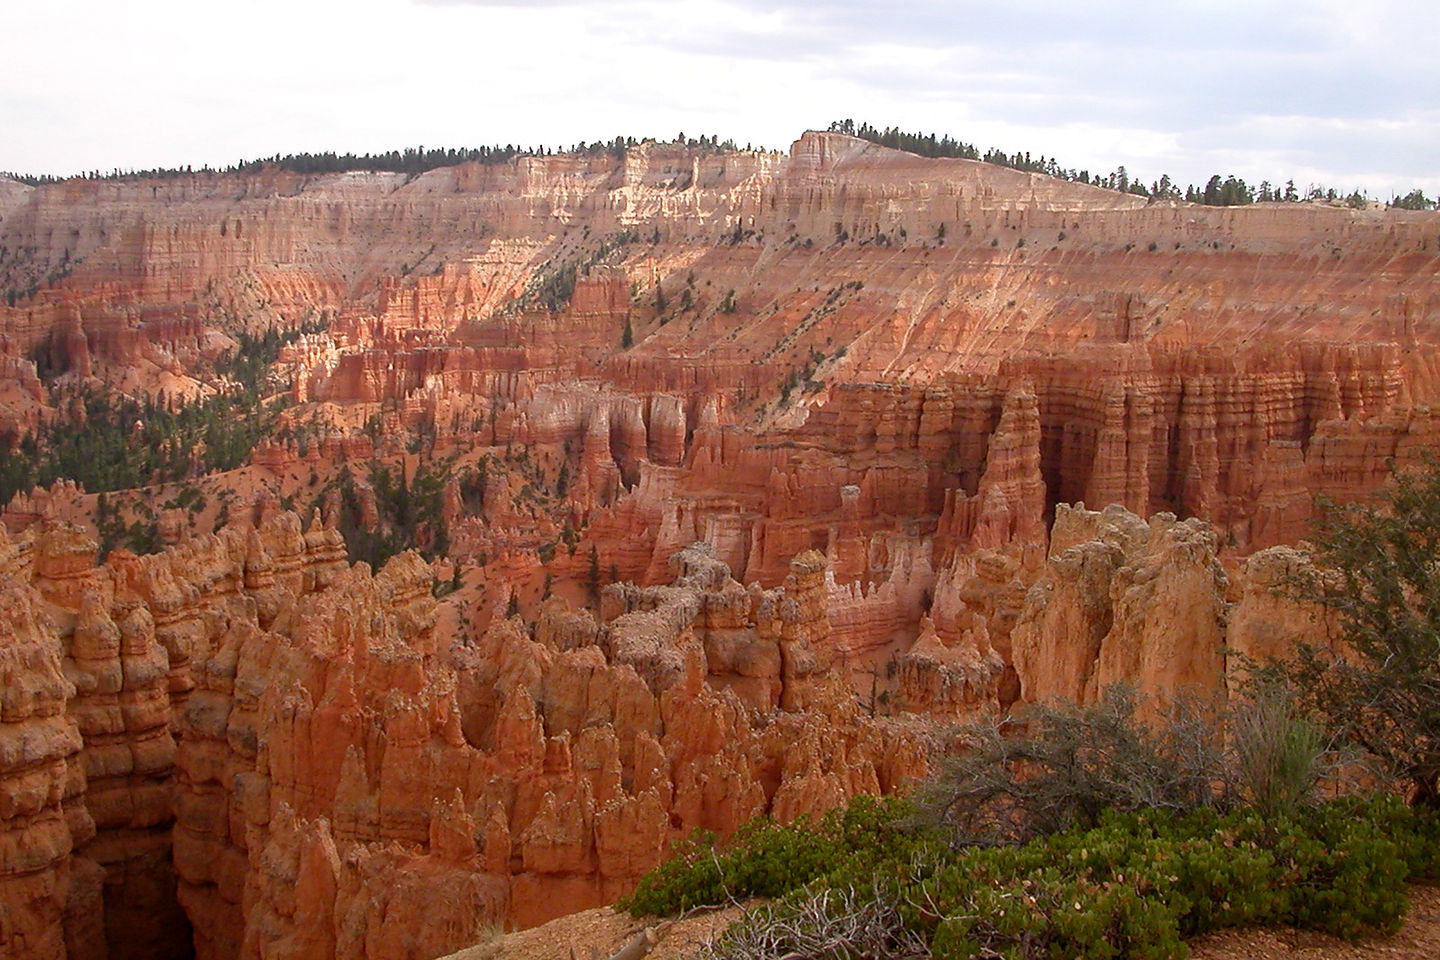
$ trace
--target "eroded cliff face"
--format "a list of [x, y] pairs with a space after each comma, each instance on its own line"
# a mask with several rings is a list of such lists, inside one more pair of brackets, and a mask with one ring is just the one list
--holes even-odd
[[828, 809], [859, 793], [891, 793], [922, 773], [951, 724], [1056, 696], [1091, 703], [1109, 683], [1125, 682], [1160, 700], [1185, 691], [1224, 696], [1231, 677], [1227, 649], [1260, 659], [1335, 635], [1321, 609], [1284, 597], [1283, 583], [1311, 561], [1291, 547], [1261, 551], [1227, 577], [1216, 558], [1214, 530], [1199, 521], [1061, 506], [1046, 560], [981, 550], [950, 575], [915, 637], [893, 648], [893, 671], [833, 626], [828, 564], [815, 550], [796, 556], [781, 587], [741, 586], [709, 545], [697, 542], [673, 555], [668, 585], [603, 587], [598, 616], [551, 596], [531, 621], [497, 617], [479, 631], [456, 602], [432, 599], [433, 571], [411, 552], [375, 572], [345, 563], [340, 534], [315, 516], [306, 529], [291, 512], [142, 558], [120, 552], [96, 566], [93, 541], [77, 528], [50, 521], [3, 543], [5, 708], [0, 715], [0, 894], [0, 956], [429, 958], [479, 940], [494, 925], [529, 925], [617, 898], [694, 827], [725, 835], [760, 813], [785, 821]]
[[830, 808], [856, 793], [889, 791], [926, 769], [921, 741], [906, 723], [867, 715], [836, 671], [825, 611], [825, 561], [814, 553], [798, 558], [782, 589], [743, 588], [703, 544], [678, 553], [671, 587], [607, 586], [599, 620], [554, 598], [532, 625], [497, 618], [473, 643], [438, 631], [430, 568], [409, 552], [376, 573], [346, 564], [337, 531], [283, 512], [259, 528], [233, 528], [151, 557], [116, 556], [95, 567], [93, 542], [75, 528], [52, 523], [6, 543], [4, 767], [4, 915], [0, 936], [5, 956], [190, 956], [206, 957], [431, 957], [474, 942], [494, 925], [529, 924], [615, 899], [661, 859], [675, 839], [698, 827], [726, 834], [761, 812], [784, 820]]
[[1215, 529], [1197, 519], [1177, 520], [1173, 514], [1158, 514], [1145, 521], [1115, 505], [1096, 511], [1061, 504], [1053, 529], [1050, 556], [1025, 595], [1011, 635], [1011, 653], [1024, 700], [1031, 702], [1058, 699], [1093, 704], [1107, 687], [1119, 683], [1130, 684], [1154, 704], [1179, 695], [1202, 698], [1227, 695], [1256, 664], [1292, 655], [1301, 643], [1339, 653], [1339, 624], [1333, 612], [1318, 602], [1296, 598], [1297, 584], [1311, 582], [1318, 572], [1311, 554], [1301, 548], [1275, 547], [1257, 552], [1226, 571], [1218, 558]]
[[[1432, 443], [1440, 215], [1301, 204], [1216, 208], [1164, 203], [964, 160], [926, 160], [835, 134], [806, 134], [787, 154], [705, 152], [648, 143], [615, 157], [548, 157], [434, 170], [416, 177], [363, 173], [305, 176], [280, 171], [21, 188], [5, 198], [0, 243], [28, 264], [67, 264], [65, 278], [0, 312], [0, 350], [10, 371], [3, 407], [7, 434], [21, 437], [54, 411], [55, 388], [96, 379], [123, 390], [192, 398], [216, 386], [208, 369], [236, 329], [330, 317], [329, 329], [288, 349], [284, 364], [302, 411], [345, 433], [379, 411], [465, 443], [526, 443], [554, 458], [616, 460], [618, 478], [593, 477], [576, 499], [602, 507], [636, 484], [641, 464], [692, 466], [672, 491], [689, 509], [682, 525], [724, 515], [727, 563], [774, 585], [792, 556], [820, 535], [786, 505], [792, 487], [804, 511], [841, 512], [840, 489], [861, 486], [851, 525], [889, 516], [936, 518], [956, 499], [950, 532], [965, 538], [996, 501], [976, 502], [978, 481], [996, 458], [1038, 461], [1041, 482], [1015, 497], [1013, 530], [981, 529], [980, 540], [1034, 535], [1058, 502], [1118, 503], [1142, 515], [1161, 510], [1210, 519], [1242, 552], [1291, 541], [1304, 532], [1312, 492], [1361, 497], [1385, 474], [1385, 459]], [[719, 472], [735, 508], [710, 503]], [[667, 543], [646, 562], [658, 574], [677, 543]], [[1022, 417], [1006, 411], [1017, 392], [1033, 396]], [[711, 436], [705, 456], [686, 444], [703, 427]], [[593, 449], [605, 428], [615, 449]]]
[[[1161, 203], [966, 161], [927, 161], [833, 134], [806, 134], [788, 154], [716, 154], [651, 143], [615, 157], [545, 157], [408, 176], [256, 174], [0, 188], [3, 276], [64, 276], [0, 311], [0, 441], [13, 442], [73, 413], [85, 388], [191, 400], [229, 389], [215, 362], [247, 331], [324, 319], [283, 349], [267, 386], [294, 401], [240, 470], [129, 492], [154, 509], [163, 553], [96, 560], [97, 496], [65, 482], [14, 497], [0, 538], [0, 838], [0, 952], [7, 956], [428, 957], [468, 944], [490, 923], [533, 923], [616, 898], [693, 826], [727, 833], [757, 812], [786, 819], [905, 783], [949, 724], [1058, 695], [1086, 702], [1116, 680], [1156, 693], [1227, 689], [1226, 648], [1261, 657], [1333, 635], [1334, 624], [1277, 589], [1308, 558], [1287, 546], [1306, 531], [1313, 493], [1359, 499], [1434, 442], [1440, 215], [1293, 204], [1220, 209]], [[337, 521], [380, 533], [390, 496], [376, 469], [404, 485], [433, 481], [437, 516], [418, 547], [447, 546], [459, 591], [437, 604], [433, 567], [405, 553], [376, 572], [349, 564]], [[281, 505], [316, 504], [306, 525]]]

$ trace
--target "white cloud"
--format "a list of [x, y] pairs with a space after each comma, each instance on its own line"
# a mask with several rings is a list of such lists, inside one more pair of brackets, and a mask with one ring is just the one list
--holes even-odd
[[623, 134], [669, 136], [681, 130], [782, 147], [806, 128], [844, 117], [952, 134], [980, 145], [1056, 156], [1065, 165], [1106, 171], [1122, 163], [1147, 180], [1165, 172], [1183, 181], [1229, 171], [1251, 178], [1325, 173], [1338, 186], [1362, 183], [1378, 193], [1436, 183], [1434, 121], [1440, 110], [1437, 20], [1422, 2], [1315, 0], [1185, 0], [1170, 4], [918, 0], [802, 2], [790, 0], [260, 0], [237, 6], [161, 0], [57, 0], [6, 11], [7, 54], [0, 67], [0, 168], [44, 172], [209, 163], [301, 150], [377, 150], [410, 145], [565, 144]]

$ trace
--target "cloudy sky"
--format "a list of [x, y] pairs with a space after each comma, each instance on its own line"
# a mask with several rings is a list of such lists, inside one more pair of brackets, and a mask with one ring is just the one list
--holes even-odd
[[953, 135], [974, 144], [1055, 156], [1066, 166], [1108, 171], [1121, 164], [1149, 182], [1164, 173], [1185, 184], [1217, 173], [1366, 190], [1381, 198], [1421, 185], [1432, 198], [1440, 189], [1440, 16], [1432, 0], [1154, 0], [1147, 2], [1028, 0], [370, 0], [51, 0], [29, 3], [5, 0], [0, 33], [0, 170], [63, 174], [86, 170], [227, 163], [282, 152], [508, 143], [561, 145], [616, 136], [714, 135], [783, 149], [803, 131], [843, 118]]

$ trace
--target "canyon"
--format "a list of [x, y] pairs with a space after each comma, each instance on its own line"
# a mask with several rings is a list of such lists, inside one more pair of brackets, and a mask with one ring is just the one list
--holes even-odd
[[[24, 294], [0, 301], [0, 439], [14, 458], [88, 415], [84, 397], [108, 390], [168, 410], [214, 402], [237, 389], [226, 360], [267, 332], [281, 339], [257, 389], [273, 420], [236, 468], [156, 475], [137, 487], [93, 491], [66, 479], [18, 490], [0, 515], [0, 957], [431, 958], [509, 928], [612, 902], [695, 828], [725, 837], [759, 813], [786, 821], [910, 782], [953, 743], [956, 725], [1059, 696], [1087, 703], [1116, 681], [1160, 697], [1190, 689], [1224, 696], [1239, 656], [1281, 655], [1301, 640], [1333, 643], [1335, 623], [1282, 588], [1302, 568], [1316, 495], [1358, 501], [1434, 447], [1440, 374], [1440, 214], [1306, 202], [1216, 208], [1144, 198], [967, 160], [924, 159], [835, 133], [807, 133], [785, 154], [646, 142], [623, 152], [526, 157], [405, 174], [260, 171], [27, 184], [0, 179], [0, 277]], [[116, 541], [115, 517], [153, 542]], [[116, 443], [141, 446], [141, 421]]]

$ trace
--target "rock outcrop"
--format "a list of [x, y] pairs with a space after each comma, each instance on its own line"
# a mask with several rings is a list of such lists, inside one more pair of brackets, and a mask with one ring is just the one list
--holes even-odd
[[336, 529], [280, 512], [257, 528], [239, 526], [147, 558], [118, 554], [96, 567], [94, 542], [77, 529], [52, 522], [4, 543], [6, 700], [0, 742], [14, 753], [3, 766], [6, 910], [0, 943], [8, 956], [189, 956], [228, 957], [426, 958], [474, 941], [491, 925], [532, 923], [615, 899], [693, 827], [727, 834], [760, 812], [786, 819], [826, 809], [857, 793], [893, 790], [926, 768], [922, 745], [903, 723], [866, 715], [830, 662], [823, 557], [801, 555], [783, 589], [743, 588], [703, 543], [676, 554], [671, 587], [607, 586], [601, 621], [554, 598], [540, 612], [532, 636], [519, 620], [496, 619], [474, 644], [438, 634], [430, 568], [409, 552], [376, 572], [346, 565]]
[[[787, 819], [900, 784], [923, 769], [928, 731], [1057, 695], [1087, 702], [1119, 680], [1155, 693], [1226, 688], [1226, 649], [1258, 657], [1334, 636], [1334, 624], [1283, 592], [1309, 560], [1288, 546], [1306, 533], [1314, 493], [1358, 500], [1438, 441], [1440, 214], [1303, 203], [1220, 208], [1156, 201], [964, 160], [925, 160], [836, 134], [806, 133], [786, 155], [646, 143], [616, 155], [531, 157], [424, 172], [302, 175], [268, 165], [243, 172], [0, 187], [3, 275], [52, 279], [0, 306], [0, 456], [83, 414], [82, 392], [107, 389], [174, 405], [235, 388], [222, 373], [243, 332], [287, 331], [270, 385], [294, 401], [240, 469], [206, 477], [198, 448], [185, 482], [145, 486], [114, 508], [67, 480], [14, 493], [0, 540], [0, 955], [48, 957], [415, 958], [466, 944], [486, 924], [527, 924], [615, 898], [693, 826], [728, 833], [757, 812]], [[407, 553], [374, 570], [348, 564], [337, 519], [379, 534], [403, 489], [416, 546], [449, 550], [458, 600], [436, 603], [431, 566]], [[117, 509], [153, 525], [164, 552], [96, 561], [96, 539], [112, 539]], [[307, 525], [281, 507], [292, 501], [321, 507]]]
[[298, 174], [271, 167], [241, 174], [49, 184], [8, 196], [0, 244], [59, 281], [0, 309], [0, 440], [19, 440], [55, 413], [56, 390], [99, 381], [127, 392], [193, 398], [221, 386], [214, 364], [241, 329], [291, 328], [323, 316], [329, 327], [287, 347], [280, 364], [304, 410], [352, 434], [384, 405], [388, 429], [423, 429], [444, 444], [526, 445], [551, 462], [567, 459], [577, 510], [620, 509], [650, 469], [683, 468], [673, 488], [679, 542], [648, 544], [653, 583], [692, 527], [746, 578], [777, 586], [797, 552], [822, 548], [841, 582], [882, 583], [890, 572], [860, 562], [892, 516], [942, 525], [941, 547], [1040, 540], [1056, 503], [1077, 501], [1206, 518], [1243, 553], [1303, 536], [1311, 493], [1364, 497], [1388, 467], [1437, 439], [1429, 412], [1437, 398], [1437, 214], [1303, 203], [1220, 208], [1157, 201], [965, 160], [923, 159], [832, 133], [806, 133], [786, 155], [644, 143], [617, 157], [535, 157], [433, 170], [414, 177], [384, 173]]
[[1080, 703], [1095, 702], [1105, 688], [1118, 682], [1131, 685], [1154, 700], [1183, 695], [1203, 696], [1224, 692], [1231, 677], [1266, 659], [1289, 655], [1301, 643], [1333, 647], [1336, 624], [1319, 605], [1290, 598], [1289, 592], [1313, 567], [1307, 555], [1292, 548], [1273, 548], [1254, 555], [1245, 564], [1235, 590], [1217, 558], [1214, 530], [1197, 520], [1178, 521], [1170, 514], [1158, 514], [1147, 523], [1119, 506], [1097, 511], [1061, 506], [1056, 518], [1049, 561], [1027, 595], [1012, 634], [1012, 658], [1026, 701], [1062, 699]]

